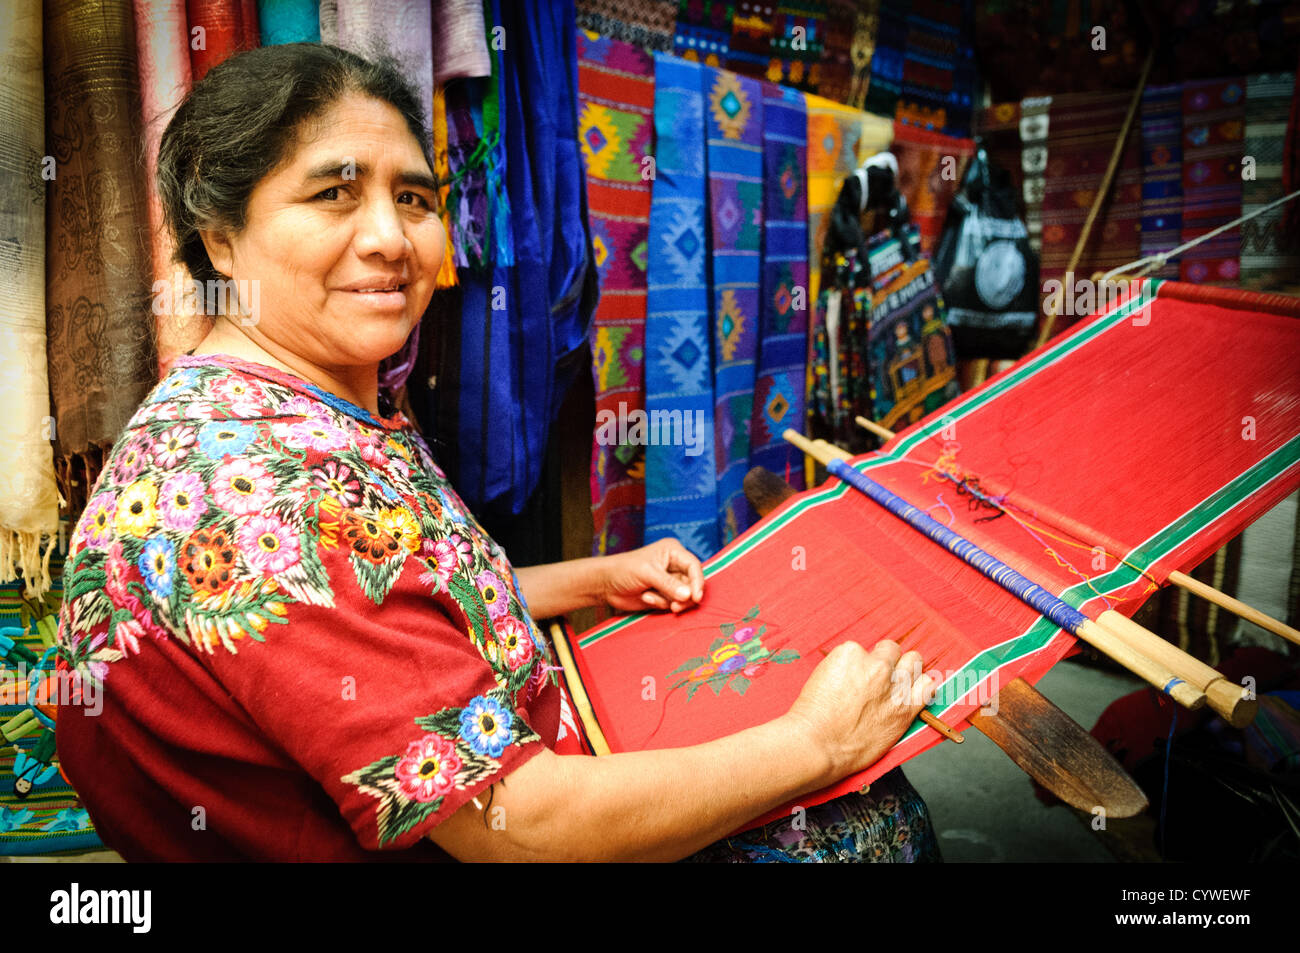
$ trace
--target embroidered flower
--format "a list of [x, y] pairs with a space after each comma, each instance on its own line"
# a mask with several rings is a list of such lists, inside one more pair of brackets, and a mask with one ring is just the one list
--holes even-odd
[[173, 545], [163, 536], [153, 536], [141, 552], [138, 562], [138, 566], [151, 593], [155, 598], [164, 599], [170, 596], [173, 588], [173, 574], [176, 567], [176, 559]]
[[148, 477], [132, 483], [119, 497], [114, 516], [114, 526], [118, 533], [144, 537], [157, 522], [157, 487]]
[[160, 501], [164, 527], [171, 530], [188, 531], [194, 528], [208, 508], [204, 498], [204, 486], [201, 478], [194, 472], [183, 472], [174, 475], [163, 484]]
[[476, 577], [475, 582], [492, 618], [496, 619], [508, 614], [508, 599], [499, 577], [492, 571], [483, 571]]
[[431, 733], [409, 744], [395, 771], [400, 792], [406, 798], [422, 803], [426, 803], [450, 792], [455, 787], [455, 779], [463, 764], [452, 740]]
[[212, 482], [211, 491], [218, 506], [235, 515], [245, 515], [261, 512], [273, 499], [276, 482], [264, 466], [256, 461], [245, 458], [236, 458], [223, 464], [216, 469]]
[[331, 460], [312, 469], [311, 476], [313, 483], [343, 506], [354, 506], [361, 500], [360, 484], [349, 467], [344, 464]]
[[215, 383], [210, 391], [213, 399], [230, 404], [232, 409], [242, 414], [254, 415], [260, 412], [267, 397], [260, 385], [256, 382], [232, 375], [224, 378]]
[[114, 626], [113, 637], [115, 647], [125, 655], [135, 654], [139, 652], [139, 639], [145, 634], [141, 623], [133, 618], [118, 620]]
[[100, 493], [87, 504], [86, 511], [81, 524], [86, 541], [92, 546], [100, 548], [106, 545], [111, 536], [110, 527], [113, 523], [116, 504], [116, 497], [111, 493]]
[[757, 629], [753, 626], [739, 626], [732, 634], [732, 641], [741, 646], [757, 635]]
[[495, 758], [499, 758], [511, 740], [511, 728], [514, 716], [496, 700], [485, 696], [476, 696], [460, 714], [461, 736], [474, 752]]
[[236, 560], [236, 550], [225, 530], [209, 529], [196, 530], [186, 541], [181, 550], [179, 565], [194, 592], [206, 595], [219, 593], [227, 589], [233, 583]]
[[106, 553], [105, 562], [105, 590], [113, 604], [120, 607], [126, 607], [134, 598], [127, 589], [127, 564], [122, 554], [122, 546], [120, 541], [115, 540]]
[[214, 460], [220, 460], [227, 455], [236, 456], [244, 451], [255, 437], [255, 428], [239, 423], [209, 422], [201, 427], [198, 432], [198, 442], [203, 453]]
[[348, 442], [347, 435], [342, 431], [318, 420], [307, 420], [290, 426], [282, 438], [287, 445], [302, 449], [313, 449], [324, 452], [330, 452], [346, 446]]
[[147, 466], [149, 458], [149, 442], [146, 436], [138, 435], [127, 442], [122, 448], [114, 465], [113, 472], [114, 480], [120, 484], [127, 484], [136, 478]]
[[418, 524], [410, 512], [402, 508], [391, 508], [380, 512], [377, 519], [381, 527], [413, 554], [419, 550], [422, 542]]
[[356, 448], [364, 460], [373, 465], [381, 466], [387, 463], [387, 456], [384, 451], [384, 442], [381, 436], [374, 431], [359, 427], [360, 433], [356, 440]]
[[344, 537], [354, 554], [372, 563], [382, 563], [402, 552], [403, 547], [375, 519], [357, 514], [355, 511], [348, 511], [344, 517]]
[[187, 457], [196, 439], [194, 430], [187, 426], [177, 426], [168, 430], [161, 435], [153, 448], [153, 459], [159, 466], [167, 468], [174, 467]]
[[191, 368], [181, 368], [172, 370], [165, 380], [161, 382], [155, 392], [156, 396], [166, 399], [174, 397], [194, 386], [198, 380], [198, 372]]
[[430, 571], [421, 574], [418, 579], [422, 584], [431, 586], [434, 592], [445, 591], [460, 562], [455, 548], [446, 540], [433, 541], [425, 540], [422, 545], [420, 556]]
[[256, 515], [241, 522], [235, 534], [239, 548], [251, 566], [267, 575], [281, 572], [300, 562], [301, 554], [296, 532], [282, 520], [273, 516]]
[[279, 405], [278, 412], [284, 415], [306, 417], [317, 420], [330, 421], [330, 413], [328, 409], [318, 402], [301, 395], [296, 395], [284, 401]]
[[469, 540], [457, 534], [452, 534], [447, 541], [454, 549], [458, 560], [461, 565], [470, 565], [472, 558], [472, 545]]
[[467, 525], [467, 520], [460, 506], [457, 506], [447, 495], [441, 487], [437, 491], [437, 495], [443, 505], [444, 511], [444, 518], [448, 521], [456, 525]]
[[527, 626], [518, 619], [507, 615], [496, 620], [494, 624], [498, 640], [504, 652], [509, 670], [514, 671], [532, 661], [534, 654], [534, 644]]

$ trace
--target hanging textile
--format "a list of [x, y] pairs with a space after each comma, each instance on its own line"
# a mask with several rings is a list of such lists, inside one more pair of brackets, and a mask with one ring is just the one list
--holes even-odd
[[[1140, 251], [1142, 257], [1169, 251], [1180, 243], [1182, 215], [1182, 88], [1180, 84], [1149, 85], [1144, 89], [1141, 105], [1142, 191]], [[1173, 262], [1149, 273], [1155, 277], [1177, 277], [1177, 262]]]
[[433, 172], [440, 185], [438, 191], [439, 216], [444, 228], [445, 246], [443, 261], [436, 279], [435, 289], [444, 289], [457, 285], [456, 259], [449, 199], [451, 177], [448, 142], [448, 129], [445, 87], [435, 85], [433, 100], [432, 152]]
[[1042, 206], [1046, 185], [1045, 175], [1047, 168], [1051, 97], [1030, 97], [1022, 100], [1020, 104], [1020, 124], [1022, 184], [1026, 223], [1032, 247], [1041, 255], [1042, 247]]
[[[1222, 79], [1186, 82], [1183, 86], [1183, 150], [1182, 187], [1184, 196], [1181, 241], [1186, 242], [1240, 216], [1242, 205], [1241, 163], [1245, 120], [1245, 85], [1242, 76]], [[1240, 238], [1237, 230], [1230, 230], [1187, 251], [1179, 261], [1179, 273], [1181, 280], [1196, 283], [1236, 283], [1240, 275]]]
[[296, 42], [321, 42], [319, 1], [315, 0], [257, 0], [257, 6], [261, 46], [279, 45]]
[[678, 4], [677, 0], [636, 0], [632, 3], [622, 0], [576, 0], [576, 18], [578, 28], [655, 52], [672, 52], [673, 46]]
[[763, 131], [764, 229], [759, 352], [755, 378], [749, 466], [762, 466], [785, 475], [794, 488], [803, 489], [804, 481], [799, 455], [780, 437], [786, 426], [800, 429], [804, 420], [808, 325], [807, 152], [807, 120], [803, 93], [767, 82], [763, 87]]
[[[1256, 74], [1247, 78], [1243, 155], [1254, 160], [1253, 176], [1242, 180], [1242, 215], [1248, 214], [1286, 194], [1281, 182], [1288, 116], [1295, 79], [1295, 73]], [[1288, 242], [1283, 230], [1285, 207], [1279, 207], [1241, 224], [1241, 286], [1271, 290], [1295, 290], [1300, 284], [1300, 257], [1294, 245]]]
[[152, 260], [152, 277], [156, 289], [167, 289], [164, 294], [155, 294], [154, 299], [160, 378], [176, 356], [197, 347], [210, 326], [210, 320], [198, 314], [195, 296], [190, 293], [192, 279], [185, 265], [174, 260], [175, 246], [165, 226], [161, 202], [156, 189], [156, 164], [162, 133], [191, 84], [189, 40], [184, 0], [134, 0], [134, 16], [145, 138], [148, 205]]
[[[1300, 306], [1289, 297], [1152, 282], [1153, 298], [1123, 301], [1017, 363], [1013, 368], [852, 464], [863, 473], [1093, 617], [1108, 606], [1130, 617], [1172, 569], [1189, 569], [1300, 485], [1300, 383], [1293, 361], [1300, 344]], [[576, 666], [599, 727], [613, 752], [697, 744], [764, 722], [786, 710], [823, 654], [848, 637], [870, 646], [880, 638], [896, 639], [944, 676], [931, 713], [955, 727], [1015, 676], [1035, 682], [1073, 647], [1073, 639], [1017, 598], [835, 478], [786, 502], [705, 565], [706, 595], [699, 607], [685, 614], [645, 613], [620, 618], [571, 639]], [[939, 733], [917, 721], [883, 758], [865, 771], [799, 802], [806, 806], [860, 787], [939, 742]], [[1244, 440], [1217, 425], [1227, 409], [1258, 415], [1257, 440]], [[1005, 511], [995, 519], [961, 490], [974, 482], [999, 487]], [[650, 675], [659, 687], [652, 702], [626, 687]], [[807, 571], [790, 570], [791, 545], [803, 547]], [[789, 813], [787, 805], [751, 823]], [[1239, 346], [1222, 348], [1225, 333]], [[945, 439], [951, 425], [961, 440]]]
[[972, 139], [956, 138], [903, 123], [895, 122], [891, 150], [897, 158], [899, 167], [897, 187], [907, 201], [911, 219], [918, 226], [922, 253], [931, 256], [937, 244], [947, 211], [965, 175], [966, 168], [975, 153], [975, 143]]
[[857, 5], [854, 0], [828, 0], [826, 17], [824, 53], [819, 67], [815, 92], [834, 101], [849, 102], [853, 77], [852, 49], [855, 32]]
[[706, 269], [706, 163], [703, 77], [700, 65], [656, 53], [654, 119], [656, 138], [656, 176], [652, 184], [647, 279], [645, 398], [650, 430], [646, 452], [645, 543], [673, 535], [701, 559], [718, 549], [718, 532], [713, 409], [714, 397], [709, 320], [711, 310]]
[[680, 58], [714, 67], [724, 66], [727, 61], [735, 7], [733, 0], [679, 0], [676, 22], [673, 51]]
[[321, 37], [321, 42], [328, 45], [337, 45], [338, 33], [338, 0], [319, 0], [319, 30]]
[[874, 54], [876, 37], [878, 30], [880, 0], [859, 0], [855, 14], [853, 38], [850, 53], [853, 70], [849, 96], [845, 103], [857, 109], [864, 108], [869, 87], [871, 64]]
[[644, 369], [648, 233], [652, 193], [646, 159], [651, 157], [654, 98], [654, 60], [635, 45], [581, 31], [577, 35], [579, 66], [579, 139], [585, 163], [594, 263], [598, 269], [601, 297], [595, 313], [592, 337], [592, 365], [598, 433], [592, 449], [591, 484], [595, 555], [606, 555], [639, 547], [643, 534], [645, 495], [643, 446], [638, 442], [602, 437], [601, 421], [630, 420], [633, 413], [644, 410]]
[[[750, 77], [796, 87], [808, 91], [816, 91], [821, 78], [825, 41], [826, 4], [822, 2], [775, 3], [758, 0], [737, 0], [726, 57], [726, 68]], [[845, 42], [844, 49], [846, 63], [848, 47]]]
[[196, 82], [202, 79], [210, 69], [237, 51], [255, 48], [259, 42], [256, 0], [186, 0], [187, 21], [189, 28], [189, 44], [192, 78]]
[[886, 115], [917, 126], [959, 137], [969, 136], [978, 85], [973, 49], [974, 9], [971, 0], [956, 3], [930, 2], [916, 8], [909, 0], [882, 0], [865, 108], [874, 113]]
[[[1052, 98], [1047, 163], [1042, 206], [1041, 280], [1061, 280], [1098, 191], [1132, 98], [1131, 91], [1067, 94]], [[1139, 258], [1141, 202], [1140, 133], [1131, 129], [1108, 198], [1091, 231], [1074, 280], [1088, 279], [1093, 272], [1127, 264]], [[1057, 317], [1056, 328], [1065, 327], [1080, 315], [1065, 314]]]
[[46, 306], [50, 386], [57, 426], [58, 453], [66, 459], [113, 442], [155, 380], [157, 371], [150, 304], [151, 264], [145, 184], [133, 156], [141, 137], [141, 105], [132, 9], [129, 0], [46, 2], [45, 7], [46, 150], [55, 160], [58, 175], [48, 183], [46, 283]]
[[434, 0], [433, 35], [435, 78], [439, 86], [455, 78], [491, 76], [491, 70], [482, 3], [477, 0]]
[[40, 0], [20, 0], [0, 10], [0, 108], [7, 120], [0, 128], [0, 287], [6, 290], [0, 310], [0, 352], [9, 366], [0, 375], [0, 398], [6, 411], [0, 419], [0, 446], [5, 447], [5, 466], [0, 469], [0, 582], [10, 582], [20, 571], [29, 593], [36, 597], [51, 584], [42, 556], [42, 542], [48, 553], [58, 530], [58, 506], [51, 441], [55, 436], [49, 405], [45, 312], [46, 183], [41, 174], [45, 150], [42, 73], [42, 25]]
[[760, 310], [761, 253], [763, 232], [763, 95], [761, 83], [726, 70], [704, 68], [703, 77], [705, 94], [708, 185], [711, 233], [714, 399], [719, 539], [724, 545], [749, 526], [754, 517], [742, 490], [750, 452], [750, 424], [753, 411]]

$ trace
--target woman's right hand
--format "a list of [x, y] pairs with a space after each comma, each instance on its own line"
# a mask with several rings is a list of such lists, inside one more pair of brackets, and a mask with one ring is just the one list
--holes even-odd
[[828, 758], [832, 782], [867, 767], [879, 759], [908, 728], [932, 695], [937, 683], [921, 672], [922, 658], [915, 650], [904, 655], [896, 642], [882, 639], [869, 651], [853, 640], [836, 646], [810, 675], [800, 694], [785, 717], [806, 731], [809, 738]]

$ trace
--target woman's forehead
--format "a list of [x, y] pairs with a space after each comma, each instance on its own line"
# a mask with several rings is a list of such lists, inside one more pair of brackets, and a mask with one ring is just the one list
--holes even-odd
[[422, 173], [429, 171], [428, 163], [417, 139], [398, 110], [384, 101], [353, 94], [340, 100], [315, 117], [304, 121], [298, 132], [296, 144], [286, 163], [296, 174], [317, 178], [331, 170], [335, 176], [344, 173], [361, 178], [383, 168]]

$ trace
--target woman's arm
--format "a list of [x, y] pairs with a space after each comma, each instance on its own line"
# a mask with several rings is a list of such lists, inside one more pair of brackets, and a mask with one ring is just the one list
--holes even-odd
[[674, 539], [663, 539], [633, 551], [611, 556], [586, 558], [515, 569], [530, 614], [536, 619], [545, 619], [590, 606], [609, 605], [620, 611], [668, 609], [677, 613], [703, 599], [703, 575], [699, 560]]
[[707, 846], [770, 809], [824, 787], [875, 762], [914, 720], [934, 683], [920, 674], [921, 660], [915, 651], [901, 657], [895, 642], [880, 642], [869, 652], [852, 642], [840, 645], [816, 668], [790, 712], [770, 722], [709, 743], [683, 748], [618, 754], [605, 757], [559, 756], [546, 749], [494, 786], [489, 815], [468, 803], [431, 832], [430, 838], [460, 860], [677, 860]]

